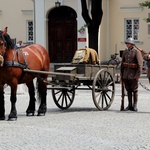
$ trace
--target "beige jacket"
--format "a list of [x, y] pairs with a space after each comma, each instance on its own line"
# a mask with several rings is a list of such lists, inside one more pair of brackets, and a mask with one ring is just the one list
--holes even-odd
[[[140, 51], [136, 49], [133, 46], [133, 48], [129, 50], [127, 48], [123, 53], [121, 67], [121, 74], [123, 79], [132, 79], [139, 78], [142, 72], [143, 63], [143, 59]], [[128, 65], [123, 65], [126, 64]]]

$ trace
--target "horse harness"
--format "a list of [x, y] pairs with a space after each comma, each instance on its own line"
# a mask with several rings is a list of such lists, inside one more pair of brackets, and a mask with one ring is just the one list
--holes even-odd
[[[22, 69], [26, 69], [28, 65], [27, 64], [26, 58], [24, 53], [21, 48], [21, 47], [17, 48], [15, 50], [14, 56], [12, 61], [4, 61], [4, 62], [3, 66], [6, 67], [18, 67]], [[24, 63], [20, 62], [20, 56], [19, 52], [21, 52], [22, 55], [24, 60]], [[18, 62], [15, 61], [16, 57], [18, 57]]]
[[[29, 45], [27, 45], [25, 46], [17, 47], [13, 50], [15, 50], [15, 53], [12, 61], [4, 61], [3, 66], [6, 67], [18, 67], [22, 69], [29, 69], [28, 66], [26, 59], [26, 57], [24, 53], [21, 48], [23, 48], [27, 46]], [[47, 81], [42, 80], [44, 79], [39, 76], [39, 75], [32, 73], [32, 75], [38, 78], [38, 79], [43, 81], [45, 82]], [[20, 62], [20, 55], [19, 53], [20, 51], [24, 59], [24, 63]], [[18, 57], [18, 62], [15, 61], [15, 58]], [[24, 71], [23, 73], [20, 80], [21, 80], [24, 75]]]

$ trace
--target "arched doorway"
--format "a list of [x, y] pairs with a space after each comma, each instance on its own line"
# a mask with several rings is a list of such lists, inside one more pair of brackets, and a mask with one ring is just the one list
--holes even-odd
[[52, 63], [70, 63], [77, 48], [77, 19], [76, 21], [77, 16], [76, 11], [71, 8], [67, 6], [59, 6], [61, 7], [56, 7], [51, 10], [48, 15], [48, 36], [49, 52], [50, 58]]

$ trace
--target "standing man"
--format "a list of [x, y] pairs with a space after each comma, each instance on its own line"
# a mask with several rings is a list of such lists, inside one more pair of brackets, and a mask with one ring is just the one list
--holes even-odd
[[137, 107], [138, 97], [138, 81], [142, 72], [143, 60], [141, 53], [139, 50], [135, 49], [135, 44], [133, 38], [128, 38], [125, 42], [127, 48], [123, 53], [121, 67], [121, 79], [125, 86], [126, 92], [127, 90], [128, 100], [128, 105], [125, 110], [138, 111]]

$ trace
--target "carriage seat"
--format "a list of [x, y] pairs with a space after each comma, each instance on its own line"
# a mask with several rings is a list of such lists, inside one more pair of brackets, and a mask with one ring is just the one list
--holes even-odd
[[92, 65], [100, 64], [100, 60], [99, 60], [97, 52], [93, 49], [91, 48], [81, 48], [83, 49], [76, 50], [76, 51], [73, 58], [71, 63], [74, 64], [94, 64]]

